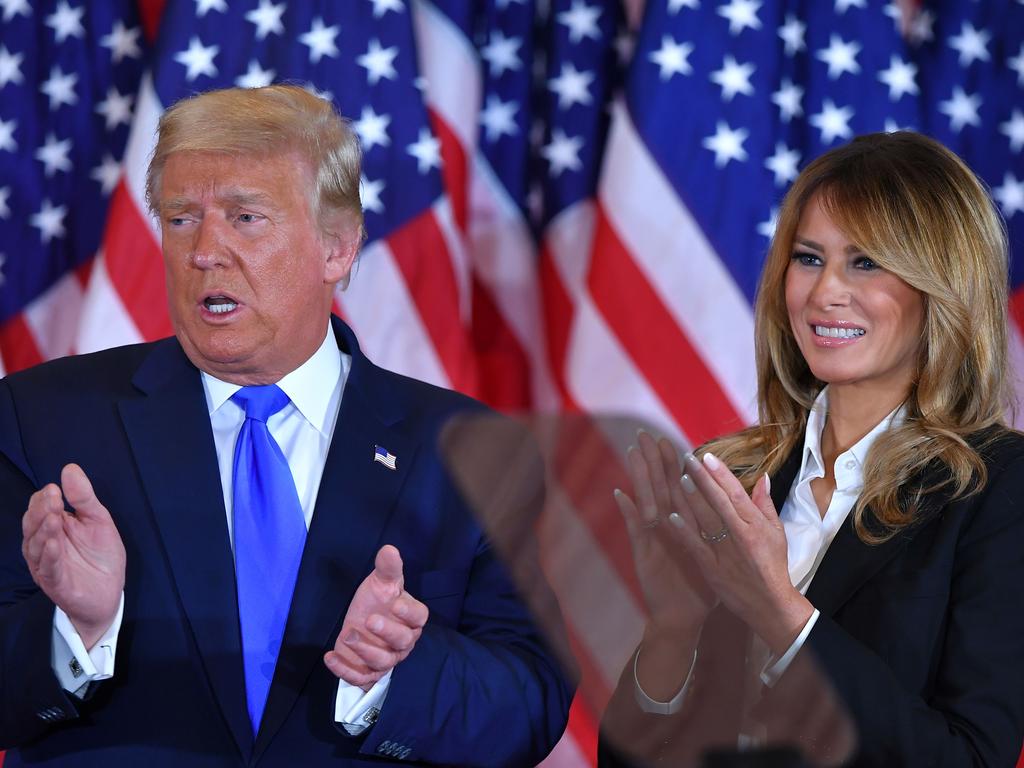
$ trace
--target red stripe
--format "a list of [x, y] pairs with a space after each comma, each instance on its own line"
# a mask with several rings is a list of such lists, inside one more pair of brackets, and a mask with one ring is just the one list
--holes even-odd
[[576, 413], [579, 409], [567, 387], [566, 376], [569, 342], [575, 309], [573, 301], [566, 290], [556, 267], [550, 249], [543, 243], [539, 254], [538, 277], [545, 324], [548, 360], [553, 379], [561, 396], [564, 409]]
[[570, 708], [567, 731], [571, 733], [573, 738], [583, 755], [588, 765], [593, 766], [597, 765], [597, 747], [598, 729], [596, 718], [580, 697], [575, 697]]
[[138, 7], [144, 35], [145, 35], [147, 42], [151, 44], [155, 42], [160, 20], [166, 0], [138, 0]]
[[449, 199], [457, 226], [464, 235], [468, 228], [467, 155], [459, 139], [446, 122], [437, 112], [431, 110], [429, 114], [434, 131], [440, 142], [440, 150], [442, 161], [442, 175], [445, 191]]
[[387, 242], [403, 275], [426, 330], [449, 378], [452, 388], [475, 397], [479, 390], [477, 370], [468, 332], [459, 314], [460, 300], [456, 278], [443, 234], [432, 211], [428, 210], [394, 232], [387, 238]]
[[5, 371], [9, 373], [28, 368], [43, 362], [43, 357], [36, 343], [34, 335], [25, 321], [23, 314], [19, 313], [13, 316], [0, 327], [0, 357], [2, 357]]
[[472, 281], [472, 337], [480, 375], [479, 397], [490, 406], [504, 411], [522, 411], [528, 409], [532, 403], [531, 368], [530, 362], [523, 348], [498, 309], [488, 289], [474, 277]]
[[113, 193], [104, 239], [104, 249], [106, 265], [111, 281], [144, 340], [152, 340], [171, 335], [173, 331], [168, 312], [162, 255], [150, 228], [132, 199], [123, 179]]
[[1009, 312], [1010, 316], [1015, 322], [1020, 330], [1024, 333], [1024, 286], [1023, 286], [1010, 294], [1009, 301]]
[[598, 204], [593, 256], [587, 283], [595, 303], [623, 348], [631, 357], [679, 426], [696, 445], [711, 438], [743, 427], [744, 423], [668, 309], [637, 266], [608, 220], [602, 207]]

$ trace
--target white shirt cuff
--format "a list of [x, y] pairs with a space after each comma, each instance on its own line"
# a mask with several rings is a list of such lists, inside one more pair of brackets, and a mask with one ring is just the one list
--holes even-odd
[[361, 687], [352, 685], [339, 679], [335, 710], [335, 721], [341, 724], [350, 735], [355, 736], [360, 734], [375, 723], [383, 706], [388, 690], [392, 670], [388, 670], [368, 691], [364, 692]]
[[634, 675], [634, 690], [636, 702], [643, 712], [655, 714], [670, 715], [678, 712], [681, 708], [686, 694], [690, 685], [697, 655], [696, 649], [685, 680], [677, 694], [667, 702], [660, 702], [649, 697], [640, 685], [637, 674], [637, 666], [641, 648], [638, 649], [634, 657], [633, 671]]
[[86, 649], [82, 639], [65, 612], [59, 608], [55, 608], [52, 637], [51, 667], [64, 690], [81, 697], [86, 691], [89, 683], [109, 679], [114, 675], [117, 640], [123, 617], [124, 595], [122, 591], [118, 608], [112, 624], [90, 650]]
[[819, 616], [820, 612], [816, 608], [797, 637], [783, 656], [776, 660], [769, 659], [760, 676], [762, 683], [767, 686], [773, 686], [784, 673], [805, 642]]

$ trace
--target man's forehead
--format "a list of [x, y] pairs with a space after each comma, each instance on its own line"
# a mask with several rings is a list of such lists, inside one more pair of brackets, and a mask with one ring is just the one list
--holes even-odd
[[168, 200], [174, 197], [211, 197], [235, 200], [271, 202], [289, 194], [307, 190], [311, 180], [304, 161], [295, 153], [277, 153], [264, 156], [242, 156], [223, 153], [183, 151], [173, 153], [168, 157], [161, 179], [161, 196]]

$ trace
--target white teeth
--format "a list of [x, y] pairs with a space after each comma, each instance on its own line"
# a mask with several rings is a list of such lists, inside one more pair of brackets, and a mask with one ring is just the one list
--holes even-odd
[[843, 328], [820, 326], [814, 326], [815, 335], [819, 336], [837, 338], [853, 338], [862, 336], [867, 332], [859, 328]]
[[206, 307], [211, 313], [220, 314], [227, 313], [235, 309], [238, 305], [235, 303], [226, 303], [222, 304], [211, 304]]

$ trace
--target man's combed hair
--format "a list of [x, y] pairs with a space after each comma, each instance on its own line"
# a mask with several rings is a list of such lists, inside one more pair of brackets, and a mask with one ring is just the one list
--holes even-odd
[[706, 445], [734, 469], [749, 491], [762, 473], [774, 474], [803, 440], [808, 411], [825, 383], [815, 379], [799, 349], [790, 327], [785, 298], [785, 279], [801, 214], [813, 197], [848, 238], [872, 260], [922, 293], [926, 317], [914, 384], [905, 402], [906, 421], [877, 438], [867, 457], [863, 488], [853, 512], [857, 535], [868, 544], [885, 541], [916, 520], [922, 495], [941, 489], [955, 498], [973, 494], [985, 484], [986, 472], [979, 450], [1005, 430], [1004, 420], [1011, 405], [1007, 358], [1007, 247], [1004, 226], [984, 187], [962, 161], [940, 144], [918, 133], [866, 134], [818, 158], [802, 172], [786, 196], [758, 290], [755, 313], [759, 424]]
[[154, 214], [158, 212], [161, 176], [168, 157], [175, 152], [187, 151], [208, 152], [250, 157], [256, 162], [269, 153], [293, 151], [306, 158], [313, 178], [311, 212], [326, 232], [332, 229], [332, 214], [342, 213], [362, 231], [362, 213], [359, 190], [361, 152], [358, 139], [349, 125], [335, 110], [332, 104], [295, 85], [273, 85], [254, 89], [234, 88], [206, 92], [180, 101], [164, 112], [159, 122], [157, 143], [147, 172], [146, 189], [147, 204]]

